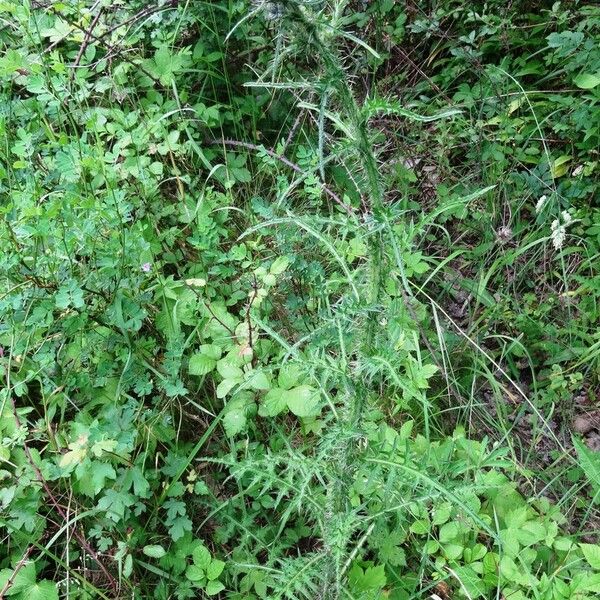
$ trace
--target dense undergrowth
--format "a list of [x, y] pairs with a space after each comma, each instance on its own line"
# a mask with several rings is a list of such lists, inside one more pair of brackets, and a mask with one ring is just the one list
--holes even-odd
[[600, 55], [600, 10], [593, 2], [429, 2], [284, 0], [35, 2], [0, 1], [0, 212], [0, 367], [0, 599], [112, 598], [337, 599], [590, 599], [600, 595], [600, 423], [599, 387], [600, 213], [598, 198]]

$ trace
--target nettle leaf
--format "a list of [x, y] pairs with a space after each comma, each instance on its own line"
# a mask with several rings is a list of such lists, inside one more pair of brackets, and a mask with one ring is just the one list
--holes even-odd
[[315, 389], [308, 385], [302, 385], [286, 391], [284, 395], [288, 407], [292, 413], [299, 417], [306, 417], [317, 416], [320, 414], [319, 403], [319, 394]]

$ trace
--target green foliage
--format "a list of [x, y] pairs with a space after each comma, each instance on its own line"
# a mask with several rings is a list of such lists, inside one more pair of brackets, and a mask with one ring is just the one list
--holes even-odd
[[305, 1], [259, 2], [30, 2], [0, 1], [0, 197], [0, 373], [0, 597], [24, 599], [159, 598], [408, 600], [429, 597], [591, 600], [600, 593], [600, 546], [595, 542], [600, 463], [587, 425], [572, 438], [571, 422], [581, 411], [593, 413], [600, 373], [599, 294], [598, 125], [600, 11], [592, 4], [470, 3]]

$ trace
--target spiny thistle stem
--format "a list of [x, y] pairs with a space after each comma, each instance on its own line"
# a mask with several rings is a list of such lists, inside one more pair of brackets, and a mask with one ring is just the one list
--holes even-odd
[[[346, 371], [343, 394], [344, 404], [337, 426], [340, 438], [337, 455], [333, 459], [334, 468], [333, 484], [328, 492], [324, 544], [329, 556], [322, 596], [330, 600], [336, 600], [342, 596], [344, 565], [349, 559], [348, 547], [355, 530], [351, 517], [354, 513], [349, 500], [349, 489], [353, 480], [359, 457], [357, 438], [363, 427], [363, 413], [368, 390], [362, 381], [353, 379], [350, 373]], [[354, 146], [367, 176], [367, 190], [369, 214], [365, 217], [376, 225], [383, 217], [383, 193], [375, 155], [368, 133], [366, 121], [357, 102], [335, 49], [335, 44], [324, 42], [324, 30], [318, 23], [310, 21], [299, 7], [295, 13], [302, 21], [321, 58], [329, 84], [324, 89], [324, 93], [336, 98], [350, 128], [354, 133]], [[383, 254], [382, 240], [379, 235], [370, 235], [368, 244], [369, 252], [369, 280], [366, 302], [369, 307], [377, 307], [380, 298]], [[371, 310], [364, 324], [365, 330], [364, 335], [359, 335], [364, 341], [358, 351], [371, 352], [375, 339], [377, 325], [377, 311]], [[327, 30], [336, 33], [335, 25], [343, 11], [344, 2], [337, 2], [334, 10], [333, 27]], [[322, 139], [319, 145], [322, 152]]]

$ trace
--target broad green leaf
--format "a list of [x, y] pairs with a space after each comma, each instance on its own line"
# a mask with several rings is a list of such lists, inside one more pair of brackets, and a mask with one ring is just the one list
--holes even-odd
[[213, 580], [217, 579], [223, 571], [225, 564], [224, 562], [220, 560], [214, 559], [207, 568], [206, 573], [208, 579]]
[[239, 381], [231, 379], [224, 379], [217, 387], [216, 394], [217, 398], [221, 399], [225, 397], [239, 382]]
[[133, 559], [131, 554], [127, 554], [127, 555], [124, 562], [123, 569], [123, 576], [128, 579], [132, 572], [133, 568]]
[[233, 437], [245, 428], [247, 421], [244, 405], [228, 410], [223, 418], [223, 423], [226, 433], [229, 437]]
[[[56, 584], [54, 582], [47, 580], [42, 580], [42, 581], [32, 584], [22, 591], [21, 596], [23, 599], [32, 600], [58, 600], [59, 597]], [[127, 556], [131, 558], [131, 555]]]
[[514, 509], [508, 512], [505, 517], [505, 521], [507, 528], [518, 528], [522, 526], [527, 520], [528, 516], [528, 510], [527, 506], [522, 506]]
[[316, 416], [320, 414], [319, 405], [319, 395], [311, 386], [305, 385], [301, 385], [285, 392], [285, 397], [287, 405], [292, 413], [299, 417], [305, 417]]
[[600, 84], [600, 75], [588, 73], [584, 73], [579, 75], [574, 78], [574, 83], [581, 89], [589, 90], [594, 88]]
[[583, 553], [586, 560], [591, 567], [596, 570], [600, 570], [600, 545], [594, 544], [590, 544], [580, 543], [579, 545]]
[[216, 360], [206, 354], [200, 352], [191, 356], [189, 362], [189, 374], [197, 376], [202, 376], [207, 374], [216, 368]]
[[209, 551], [203, 544], [199, 544], [194, 550], [192, 555], [194, 563], [199, 567], [206, 571], [211, 563], [211, 556]]
[[287, 268], [289, 264], [289, 260], [285, 255], [276, 259], [272, 264], [270, 268], [270, 273], [274, 275], [279, 275], [283, 273]]
[[0, 589], [2, 589], [10, 579], [13, 576], [12, 583], [6, 594], [8, 596], [19, 594], [36, 583], [36, 574], [34, 562], [30, 562], [19, 569], [13, 578], [14, 570], [7, 568], [0, 571]]
[[208, 582], [204, 590], [209, 596], [216, 595], [226, 588], [221, 582], [217, 580], [213, 580]]
[[260, 370], [255, 370], [250, 373], [247, 380], [247, 383], [252, 389], [257, 390], [267, 390], [271, 388], [271, 384], [267, 375], [264, 371]]
[[232, 364], [227, 357], [222, 359], [217, 362], [217, 369], [220, 375], [225, 379], [236, 380], [234, 381], [240, 382], [242, 381], [244, 374], [243, 370], [239, 367]]
[[287, 363], [281, 367], [278, 376], [278, 386], [284, 389], [289, 389], [297, 384], [302, 374], [302, 371], [299, 365], [295, 363]]
[[439, 541], [442, 543], [446, 543], [451, 541], [455, 539], [459, 536], [459, 528], [457, 522], [450, 522], [445, 524], [440, 528], [439, 535]]
[[546, 535], [546, 529], [543, 524], [535, 521], [528, 521], [516, 530], [517, 538], [522, 545], [527, 546], [535, 544], [545, 539]]
[[188, 566], [186, 570], [185, 574], [188, 579], [193, 582], [202, 584], [206, 579], [205, 570], [196, 564]]
[[281, 413], [287, 407], [286, 397], [287, 391], [280, 388], [275, 388], [270, 390], [263, 399], [259, 409], [259, 414], [262, 416], [273, 417]]
[[[441, 525], [447, 522], [451, 515], [452, 507], [450, 503], [445, 502], [435, 507], [433, 512], [432, 519], [432, 523], [435, 525]], [[412, 425], [412, 421], [408, 422]]]
[[447, 543], [442, 546], [445, 557], [449, 560], [458, 560], [461, 556], [464, 550], [464, 546], [460, 544], [456, 543]]
[[143, 553], [147, 556], [154, 558], [161, 558], [165, 556], [166, 552], [162, 546], [158, 545], [146, 545], [143, 549]]
[[87, 461], [76, 468], [76, 475], [78, 479], [78, 485], [81, 492], [92, 498], [102, 491], [106, 485], [106, 479], [116, 479], [117, 475], [113, 466], [109, 463], [97, 461]]

